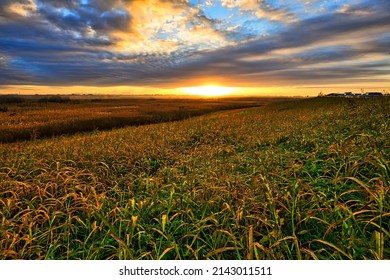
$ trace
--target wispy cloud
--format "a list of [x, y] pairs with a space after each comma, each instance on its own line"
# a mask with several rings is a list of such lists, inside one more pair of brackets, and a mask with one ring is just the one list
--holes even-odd
[[268, 2], [264, 0], [221, 0], [222, 5], [230, 9], [237, 8], [240, 12], [245, 13], [249, 12], [254, 14], [257, 17], [261, 19], [265, 19], [273, 21], [277, 21], [290, 22], [295, 20], [295, 19], [292, 13], [286, 6], [278, 7], [273, 6], [272, 2]]
[[[202, 1], [136, 0], [89, 1], [85, 0], [26, 0], [14, 1], [2, 0], [0, 6], [0, 85], [132, 85], [169, 87], [212, 77], [226, 81], [232, 85], [249, 86], [330, 84], [341, 82], [365, 82], [369, 79], [381, 84], [389, 82], [390, 61], [388, 54], [390, 50], [389, 19], [390, 2], [386, 0], [360, 1], [341, 1], [332, 6], [329, 1], [296, 1], [292, 4], [287, 1], [241, 0]], [[313, 12], [310, 16], [302, 14], [304, 10]]]

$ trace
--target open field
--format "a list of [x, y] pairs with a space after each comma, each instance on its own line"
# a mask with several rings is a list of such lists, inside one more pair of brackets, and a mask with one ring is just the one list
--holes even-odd
[[61, 96], [53, 96], [40, 97], [30, 96], [24, 99], [20, 96], [11, 98], [4, 97], [0, 99], [0, 143], [37, 139], [96, 130], [103, 130], [133, 125], [138, 125], [171, 121], [180, 120], [220, 110], [258, 106], [277, 101], [277, 98], [223, 98], [217, 99], [195, 98], [191, 99], [154, 97], [122, 98], [118, 96], [114, 99], [96, 99], [100, 96], [71, 97]]
[[240, 109], [209, 114], [179, 121], [87, 133], [18, 143], [0, 144], [0, 258], [5, 259], [310, 259], [390, 259], [390, 98], [363, 99], [319, 98], [278, 102], [255, 108]]

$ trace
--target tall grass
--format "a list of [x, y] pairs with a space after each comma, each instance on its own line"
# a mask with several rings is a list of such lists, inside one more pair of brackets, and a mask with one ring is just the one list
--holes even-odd
[[272, 104], [264, 107], [218, 113], [177, 122], [126, 128], [110, 131], [0, 146], [0, 209], [1, 215], [0, 238], [0, 255], [2, 259], [283, 259], [390, 259], [390, 202], [389, 197], [390, 113], [390, 100], [386, 98], [371, 100], [355, 100], [318, 98]]
[[0, 143], [4, 143], [47, 138], [84, 132], [89, 132], [97, 130], [106, 130], [130, 126], [182, 120], [188, 118], [222, 110], [252, 107], [275, 101], [276, 99], [267, 98], [227, 99], [169, 99], [165, 98], [155, 99], [140, 98], [126, 99], [90, 100], [71, 100], [67, 97], [55, 96], [46, 96], [37, 101], [29, 100], [24, 100], [5, 103], [3, 107], [0, 100], [0, 120]]

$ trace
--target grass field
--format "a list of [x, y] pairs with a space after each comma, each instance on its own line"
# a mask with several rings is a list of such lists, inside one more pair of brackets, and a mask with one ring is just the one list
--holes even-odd
[[317, 98], [279, 102], [256, 108], [239, 109], [214, 113], [179, 121], [87, 133], [61, 137], [0, 145], [0, 258], [7, 259], [278, 259], [390, 259], [390, 201], [389, 197], [390, 175], [390, 98], [369, 99]]
[[129, 126], [180, 120], [220, 110], [258, 106], [281, 100], [276, 98], [222, 98], [218, 99], [196, 98], [191, 99], [175, 98], [150, 98], [145, 97], [131, 98], [103, 99], [97, 99], [98, 96], [71, 99], [55, 95], [38, 99], [35, 95], [28, 98], [0, 96], [0, 142], [4, 143], [53, 137], [97, 130], [104, 130]]

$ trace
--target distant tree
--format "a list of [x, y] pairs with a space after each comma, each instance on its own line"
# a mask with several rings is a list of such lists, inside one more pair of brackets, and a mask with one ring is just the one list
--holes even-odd
[[318, 97], [323, 97], [324, 95], [322, 91], [318, 94]]
[[25, 102], [25, 99], [17, 95], [3, 95], [5, 96], [0, 96], [0, 103], [8, 104], [13, 103], [21, 103]]
[[38, 100], [38, 102], [43, 103], [51, 102], [58, 103], [65, 103], [70, 102], [70, 98], [68, 97], [62, 97], [58, 95], [53, 96], [43, 97]]

